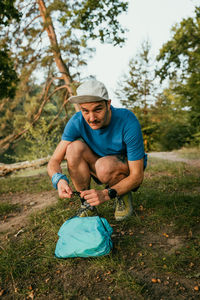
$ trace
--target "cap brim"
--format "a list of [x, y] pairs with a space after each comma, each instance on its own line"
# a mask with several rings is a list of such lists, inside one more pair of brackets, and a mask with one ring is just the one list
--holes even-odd
[[102, 101], [107, 100], [105, 101], [109, 100], [98, 96], [87, 95], [83, 95], [81, 96], [72, 96], [68, 99], [70, 103], [78, 104], [92, 102]]

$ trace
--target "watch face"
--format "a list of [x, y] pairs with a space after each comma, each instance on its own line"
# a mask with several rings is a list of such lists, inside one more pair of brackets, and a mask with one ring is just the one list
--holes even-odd
[[118, 192], [114, 189], [108, 189], [108, 194], [111, 199], [116, 197], [117, 193]]

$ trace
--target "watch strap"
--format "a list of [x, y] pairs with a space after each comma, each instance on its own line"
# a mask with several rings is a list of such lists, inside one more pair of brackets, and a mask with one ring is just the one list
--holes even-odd
[[107, 188], [109, 197], [111, 198], [109, 199], [112, 199], [116, 197], [117, 197], [117, 191], [115, 189]]

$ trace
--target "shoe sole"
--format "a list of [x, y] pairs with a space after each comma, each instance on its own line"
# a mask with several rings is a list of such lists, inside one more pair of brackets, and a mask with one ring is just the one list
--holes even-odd
[[116, 222], [117, 221], [121, 221], [126, 219], [130, 217], [133, 213], [133, 211], [131, 212], [125, 216], [121, 217], [115, 217]]

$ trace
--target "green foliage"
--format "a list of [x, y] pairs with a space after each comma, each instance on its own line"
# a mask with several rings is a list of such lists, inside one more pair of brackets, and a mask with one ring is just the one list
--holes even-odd
[[191, 121], [194, 127], [199, 126], [200, 120], [200, 84], [199, 86], [200, 78], [200, 45], [199, 41], [200, 27], [200, 7], [198, 6], [195, 10], [194, 18], [190, 17], [181, 21], [181, 23], [173, 27], [172, 31], [173, 35], [171, 40], [164, 44], [160, 51], [160, 53], [157, 58], [161, 63], [161, 67], [157, 71], [157, 75], [163, 80], [168, 76], [171, 78], [176, 78], [177, 82], [175, 88], [177, 95], [180, 95], [182, 101], [190, 110], [190, 115]]
[[142, 44], [140, 52], [130, 61], [128, 71], [119, 83], [120, 88], [116, 92], [117, 98], [122, 99], [121, 103], [126, 107], [132, 110], [138, 118], [141, 124], [143, 135], [145, 151], [154, 151], [180, 149], [184, 145], [198, 145], [199, 139], [199, 126], [194, 126], [194, 122], [191, 122], [191, 116], [195, 116], [195, 110], [192, 110], [188, 105], [188, 99], [180, 94], [180, 83], [177, 77], [169, 82], [169, 87], [158, 93], [158, 88], [155, 80], [154, 71], [152, 68], [152, 59], [150, 55], [150, 46], [147, 41]]
[[117, 89], [115, 93], [118, 98], [121, 102], [123, 106], [130, 108], [140, 107], [145, 112], [149, 104], [151, 104], [155, 97], [151, 95], [155, 93], [155, 85], [153, 81], [154, 77], [153, 66], [153, 60], [150, 52], [151, 46], [148, 39], [141, 44], [141, 47], [134, 58], [129, 61], [128, 70], [121, 78], [118, 83], [119, 88]]
[[2, 25], [7, 26], [12, 19], [16, 19], [18, 22], [20, 19], [20, 13], [14, 6], [15, 0], [1, 0], [0, 5], [0, 24], [4, 24]]
[[[60, 140], [63, 129], [63, 127], [57, 126], [55, 127], [50, 131], [49, 132], [48, 121], [47, 122], [43, 116], [36, 124], [35, 126], [31, 127], [25, 135], [23, 141], [19, 143], [15, 151], [16, 159], [16, 161], [21, 161], [32, 160], [42, 158], [52, 154]], [[29, 124], [26, 125], [29, 127]]]
[[155, 126], [151, 136], [153, 136], [153, 146], [154, 150], [169, 150], [178, 149], [182, 147], [183, 145], [190, 144], [193, 139], [192, 135], [195, 131], [193, 127], [190, 122], [190, 116], [189, 111], [184, 109], [184, 106], [179, 96], [174, 93], [172, 82], [171, 84], [172, 88], [165, 89], [162, 94], [158, 95], [157, 100], [155, 104], [151, 106], [150, 113], [151, 122]]
[[121, 100], [122, 105], [130, 109], [135, 113], [139, 120], [141, 124], [144, 139], [145, 151], [153, 150], [153, 139], [154, 139], [152, 134], [155, 130], [156, 125], [152, 123], [150, 112], [150, 105], [155, 101], [156, 93], [156, 86], [154, 82], [154, 78], [153, 61], [150, 51], [151, 47], [149, 41], [147, 40], [142, 43], [142, 44], [140, 49], [134, 58], [130, 60], [127, 73], [123, 75], [121, 80], [118, 83], [119, 88], [115, 91], [116, 96]]
[[[15, 94], [18, 81], [18, 77], [16, 72], [14, 69], [14, 64], [9, 52], [7, 43], [5, 41], [4, 43], [0, 43], [1, 48], [0, 53], [0, 92], [1, 90], [0, 96], [0, 100], [8, 97], [13, 98]], [[20, 14], [14, 6], [14, 4], [15, 0], [2, 0], [0, 3], [0, 23], [1, 27], [8, 26], [10, 21], [14, 18], [18, 23], [20, 19]], [[0, 37], [3, 36], [1, 32]]]
[[14, 65], [13, 62], [9, 56], [9, 53], [7, 49], [3, 49], [5, 50], [0, 50], [0, 91], [1, 89], [0, 99], [6, 98], [8, 97], [13, 98], [15, 94], [17, 86], [18, 80], [17, 74], [14, 69]]
[[164, 129], [162, 127], [163, 131], [159, 141], [162, 146], [164, 150], [168, 150], [179, 149], [184, 145], [185, 145], [191, 136], [191, 132], [192, 128], [191, 128], [190, 124], [185, 124], [180, 121], [175, 121], [170, 123], [167, 123]]

